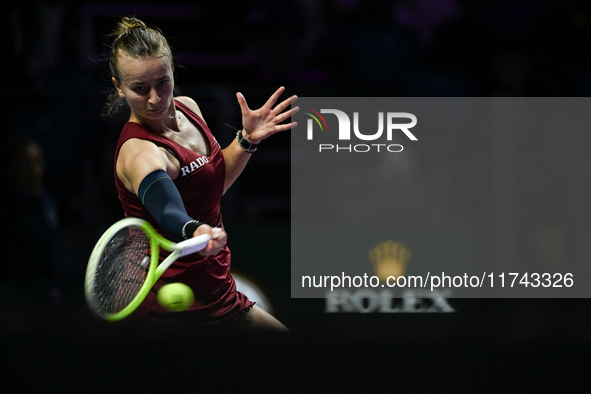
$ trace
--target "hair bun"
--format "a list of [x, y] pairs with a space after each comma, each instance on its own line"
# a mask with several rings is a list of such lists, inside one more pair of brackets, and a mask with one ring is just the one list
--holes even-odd
[[123, 17], [121, 23], [121, 25], [126, 27], [128, 29], [136, 28], [138, 27], [147, 28], [146, 24], [142, 21], [134, 17]]
[[116, 30], [113, 35], [119, 37], [131, 30], [137, 28], [147, 28], [147, 25], [142, 21], [134, 17], [123, 17], [119, 23]]

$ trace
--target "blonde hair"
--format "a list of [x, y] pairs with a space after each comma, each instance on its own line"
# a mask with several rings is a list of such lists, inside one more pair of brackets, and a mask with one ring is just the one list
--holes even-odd
[[[167, 40], [162, 33], [157, 27], [149, 27], [142, 21], [133, 17], [123, 17], [114, 32], [108, 36], [112, 41], [108, 58], [109, 67], [111, 75], [117, 82], [120, 82], [117, 64], [120, 52], [124, 52], [133, 57], [160, 56], [165, 56], [169, 57], [173, 67], [173, 59], [172, 50]], [[108, 116], [117, 112], [124, 105], [125, 100], [121, 98], [115, 89], [107, 99], [106, 107], [103, 115]]]

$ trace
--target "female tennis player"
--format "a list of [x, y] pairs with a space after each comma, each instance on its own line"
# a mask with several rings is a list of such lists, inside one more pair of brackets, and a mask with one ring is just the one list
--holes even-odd
[[[236, 93], [242, 116], [242, 128], [230, 145], [222, 150], [208, 127], [196, 102], [188, 97], [174, 97], [174, 85], [172, 53], [167, 41], [160, 31], [135, 18], [123, 17], [113, 35], [109, 59], [110, 72], [115, 89], [107, 103], [108, 112], [114, 112], [127, 102], [130, 110], [129, 120], [123, 128], [116, 148], [115, 165], [115, 182], [126, 217], [138, 217], [148, 221], [164, 236], [175, 242], [207, 233], [213, 237], [204, 250], [175, 262], [162, 276], [132, 317], [160, 321], [176, 321], [206, 323], [221, 322], [248, 328], [286, 329], [280, 322], [236, 290], [235, 282], [230, 273], [230, 252], [220, 212], [220, 200], [242, 171], [259, 143], [275, 133], [291, 129], [296, 123], [280, 124], [297, 112], [299, 108], [287, 109], [298, 98], [294, 96], [275, 104], [285, 88], [279, 88], [260, 109], [250, 110], [242, 93]], [[188, 311], [170, 313], [156, 302], [157, 292], [166, 283], [182, 282], [193, 289], [195, 301]]]

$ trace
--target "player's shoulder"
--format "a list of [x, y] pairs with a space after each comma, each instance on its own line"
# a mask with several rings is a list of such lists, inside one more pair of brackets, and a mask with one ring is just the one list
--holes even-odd
[[121, 145], [119, 153], [119, 158], [124, 157], [135, 157], [141, 154], [146, 154], [144, 155], [150, 156], [157, 152], [158, 146], [152, 141], [141, 138], [129, 138]]
[[179, 96], [174, 98], [176, 100], [183, 104], [202, 118], [203, 118], [201, 111], [199, 107], [195, 101], [191, 98], [187, 96]]

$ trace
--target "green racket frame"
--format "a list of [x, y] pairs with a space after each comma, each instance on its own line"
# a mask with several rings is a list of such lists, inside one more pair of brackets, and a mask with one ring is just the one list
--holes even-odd
[[[143, 301], [152, 287], [170, 265], [179, 258], [199, 251], [205, 248], [211, 238], [210, 234], [205, 234], [177, 243], [168, 240], [159, 234], [147, 221], [137, 218], [125, 218], [112, 225], [99, 239], [90, 256], [86, 272], [85, 285], [85, 296], [88, 307], [98, 316], [109, 321], [117, 321], [128, 317]], [[147, 275], [144, 283], [136, 296], [126, 307], [115, 313], [105, 313], [99, 310], [94, 291], [95, 274], [102, 254], [111, 239], [121, 230], [134, 225], [144, 230], [149, 237], [151, 257]], [[163, 262], [159, 264], [160, 248], [171, 252]]]

